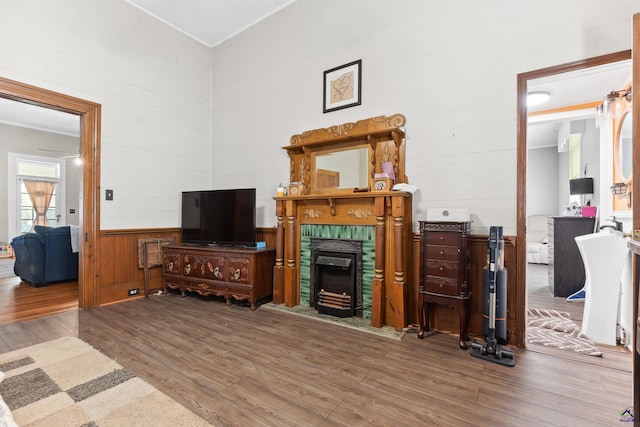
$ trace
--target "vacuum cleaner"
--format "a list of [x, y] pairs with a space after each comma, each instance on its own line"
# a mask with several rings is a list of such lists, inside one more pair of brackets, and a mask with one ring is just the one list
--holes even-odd
[[508, 333], [506, 325], [507, 285], [507, 271], [504, 267], [504, 251], [503, 228], [499, 226], [491, 226], [488, 242], [488, 264], [483, 271], [483, 326], [485, 342], [472, 341], [470, 356], [511, 367], [515, 366], [515, 356], [511, 349], [503, 347], [508, 341]]

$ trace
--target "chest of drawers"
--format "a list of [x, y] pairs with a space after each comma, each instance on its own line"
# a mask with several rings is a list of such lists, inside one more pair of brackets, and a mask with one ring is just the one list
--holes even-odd
[[469, 290], [470, 254], [468, 239], [470, 231], [470, 222], [436, 222], [420, 221], [420, 269], [418, 302], [419, 326], [418, 338], [424, 338], [424, 332], [429, 330], [430, 317], [429, 304], [453, 305], [458, 308], [460, 317], [460, 348], [466, 349], [466, 343], [469, 339], [468, 334], [469, 304], [470, 294]]

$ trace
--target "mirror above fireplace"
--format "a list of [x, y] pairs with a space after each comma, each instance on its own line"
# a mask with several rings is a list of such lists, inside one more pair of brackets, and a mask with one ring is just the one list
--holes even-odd
[[342, 150], [336, 150], [331, 148], [314, 152], [311, 157], [312, 170], [310, 186], [310, 193], [324, 193], [347, 189], [349, 192], [356, 188], [360, 188], [370, 186], [370, 175], [369, 170], [371, 147], [368, 145], [359, 145]]
[[404, 147], [404, 131], [405, 117], [400, 114], [390, 116], [381, 116], [350, 123], [305, 132], [291, 137], [291, 145], [284, 147], [290, 157], [290, 181], [302, 184], [303, 190], [296, 195], [324, 195], [353, 193], [355, 189], [368, 191], [373, 189], [372, 183], [375, 175], [382, 172], [382, 163], [391, 164], [397, 183], [406, 183]]

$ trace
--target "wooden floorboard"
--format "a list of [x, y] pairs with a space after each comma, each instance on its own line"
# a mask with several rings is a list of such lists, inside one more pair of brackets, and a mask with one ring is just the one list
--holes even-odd
[[[584, 301], [567, 301], [565, 297], [554, 297], [548, 285], [548, 266], [543, 264], [527, 264], [527, 302], [529, 308], [546, 309], [569, 313], [570, 317], [579, 327], [582, 323], [584, 306]], [[534, 344], [527, 344], [527, 350], [544, 353], [550, 355], [575, 361], [579, 363], [595, 364], [630, 371], [632, 364], [632, 352], [620, 345], [614, 348], [603, 346], [599, 348], [604, 356], [598, 357], [587, 356], [573, 352]]]
[[419, 341], [415, 334], [408, 334], [399, 340], [263, 307], [254, 312], [239, 303], [228, 307], [220, 301], [169, 294], [84, 310], [74, 310], [0, 326], [0, 353], [66, 336], [78, 336], [215, 426], [359, 426], [379, 425], [402, 426], [524, 426], [587, 426], [620, 425], [619, 412], [632, 404], [631, 356], [623, 354], [619, 360], [607, 353], [601, 358], [548, 349], [515, 350], [516, 366], [511, 368], [478, 359], [459, 349], [457, 336], [437, 333]]
[[79, 312], [79, 336], [158, 388], [215, 425], [407, 425], [612, 425], [619, 422], [619, 412], [631, 403], [631, 374], [627, 371], [573, 361], [537, 352], [516, 350], [517, 367], [509, 368], [474, 358], [458, 348], [456, 336], [437, 334], [419, 341], [414, 333], [397, 340], [262, 307], [254, 313], [239, 305], [227, 307], [222, 303], [193, 297], [181, 298], [176, 295], [164, 295]]
[[26, 282], [21, 281], [19, 277], [0, 278], [0, 326], [8, 324], [76, 310], [78, 309], [79, 294], [77, 281], [57, 283], [37, 288]]

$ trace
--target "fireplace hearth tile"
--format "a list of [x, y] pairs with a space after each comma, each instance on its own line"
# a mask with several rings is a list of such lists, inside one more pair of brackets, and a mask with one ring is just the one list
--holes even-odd
[[380, 336], [397, 340], [402, 340], [406, 333], [404, 332], [397, 332], [392, 326], [384, 326], [380, 328], [370, 326], [370, 319], [351, 317], [345, 318], [341, 318], [329, 315], [325, 315], [315, 310], [311, 307], [300, 305], [292, 307], [287, 307], [283, 304], [274, 304], [270, 302], [261, 305], [257, 310], [267, 309], [313, 318], [317, 320], [342, 326], [369, 333], [372, 333]]

